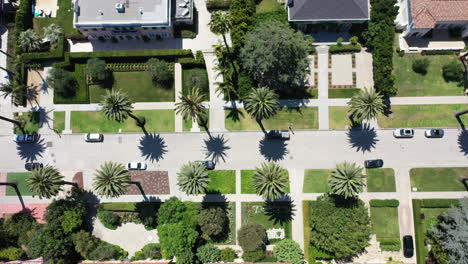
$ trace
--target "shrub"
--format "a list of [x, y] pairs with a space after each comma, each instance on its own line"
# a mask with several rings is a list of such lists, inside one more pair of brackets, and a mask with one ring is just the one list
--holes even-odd
[[262, 261], [265, 257], [265, 254], [263, 250], [257, 250], [253, 251], [248, 251], [243, 253], [242, 258], [244, 261], [245, 262], [251, 262], [253, 263]]
[[154, 82], [162, 82], [164, 83], [169, 81], [172, 80], [173, 76], [173, 72], [170, 68], [170, 64], [163, 60], [161, 60], [154, 58], [152, 58], [148, 60], [147, 65], [147, 71], [150, 76]]
[[176, 259], [176, 263], [179, 264], [193, 264], [194, 262], [194, 253], [190, 250], [186, 249], [178, 255]]
[[47, 78], [47, 82], [51, 87], [53, 89], [60, 95], [64, 97], [72, 97], [75, 95], [77, 86], [77, 82], [76, 81], [70, 72], [65, 70], [61, 68], [52, 68]]
[[302, 250], [297, 242], [294, 241], [290, 239], [283, 239], [282, 241], [278, 242], [275, 246], [273, 250], [274, 254], [278, 261], [278, 262], [282, 262], [296, 264], [302, 264], [304, 261], [304, 256]]
[[11, 261], [24, 259], [26, 257], [26, 253], [23, 249], [19, 248], [9, 247], [10, 248], [1, 249], [0, 252], [0, 261]]
[[208, 0], [206, 3], [207, 9], [211, 10], [212, 9], [229, 9], [231, 5], [232, 0]]
[[288, 15], [286, 10], [284, 9], [278, 9], [268, 12], [256, 13], [253, 19], [254, 19], [254, 26], [257, 26], [261, 24], [261, 23], [275, 21], [285, 24], [288, 24]]
[[3, 246], [19, 246], [26, 245], [30, 235], [36, 230], [40, 227], [35, 218], [28, 213], [21, 212], [15, 214], [9, 219], [3, 222], [3, 227], [1, 228], [5, 233], [4, 235], [0, 236], [6, 240]]
[[86, 259], [90, 259], [91, 257], [91, 253], [96, 249], [100, 242], [101, 241], [90, 233], [83, 230], [80, 230], [80, 231], [72, 235], [73, 244], [75, 245], [75, 249], [82, 257]]
[[398, 207], [399, 205], [399, 201], [395, 199], [391, 199], [381, 200], [372, 199], [371, 201], [370, 199], [370, 206], [373, 207]]
[[100, 58], [107, 61], [119, 59], [128, 59], [128, 57], [132, 57], [132, 59], [146, 59], [150, 57], [156, 57], [161, 59], [163, 58], [167, 60], [173, 59], [181, 57], [193, 57], [193, 54], [191, 50], [183, 49], [162, 49], [160, 50], [141, 50], [109, 51], [85, 52], [75, 52], [69, 53], [71, 59], [77, 59]]
[[233, 0], [230, 7], [231, 21], [232, 25], [230, 33], [233, 47], [237, 53], [244, 43], [245, 36], [249, 30], [251, 30], [253, 23], [253, 18], [256, 12], [256, 8], [255, 4], [253, 0]]
[[413, 61], [412, 66], [413, 71], [420, 74], [424, 75], [427, 73], [427, 69], [430, 63], [429, 59], [425, 58], [421, 58], [423, 59], [417, 59]]
[[215, 237], [221, 234], [226, 230], [226, 226], [228, 222], [227, 216], [225, 211], [220, 207], [207, 207], [209, 208], [202, 209], [199, 215], [198, 222], [201, 228], [202, 232], [206, 235], [210, 237], [214, 236]]
[[102, 210], [98, 210], [98, 218], [105, 227], [109, 229], [114, 230], [121, 224], [120, 217], [117, 215], [109, 211], [100, 209]]
[[424, 208], [448, 208], [454, 205], [458, 204], [459, 199], [425, 199], [421, 200], [421, 207]]
[[176, 197], [171, 197], [171, 198], [165, 201], [161, 206], [158, 213], [158, 225], [161, 225], [171, 223], [176, 223], [182, 220], [184, 213], [186, 210], [186, 205]]
[[131, 261], [145, 260], [147, 259], [145, 255], [142, 251], [137, 251], [137, 253], [136, 251], [131, 259]]
[[98, 245], [90, 254], [90, 259], [93, 260], [97, 260], [101, 261], [105, 260], [118, 259], [121, 257], [119, 253], [119, 247], [116, 246], [103, 241], [101, 241]]
[[358, 44], [359, 38], [356, 36], [352, 36], [349, 40], [351, 44], [356, 45]]
[[83, 213], [77, 210], [68, 210], [64, 212], [63, 219], [61, 223], [61, 225], [63, 229], [66, 233], [71, 233], [76, 231], [82, 227], [83, 223]]
[[[20, 4], [15, 16], [15, 32], [17, 43], [20, 41], [19, 40], [19, 35], [23, 32], [32, 27], [33, 23], [33, 18], [31, 10], [32, 6], [32, 1], [30, 0], [22, 0], [24, 1], [20, 1]], [[17, 54], [19, 55], [21, 51], [18, 47], [20, 46], [17, 44], [16, 53]]]
[[221, 261], [224, 262], [233, 262], [236, 258], [237, 257], [235, 251], [231, 248], [225, 248], [223, 249], [222, 249], [220, 253], [221, 253]]
[[331, 54], [338, 53], [359, 52], [360, 52], [362, 48], [360, 44], [343, 44], [339, 45], [330, 45], [329, 50], [329, 51]]
[[158, 260], [162, 258], [161, 252], [161, 248], [159, 244], [155, 243], [151, 243], [146, 245], [142, 248], [142, 252], [145, 254], [146, 258], [155, 259], [153, 260]]
[[338, 37], [337, 39], [337, 43], [340, 47], [341, 46], [343, 41], [344, 41], [343, 37]]
[[310, 246], [309, 249], [309, 256], [313, 258], [314, 259], [330, 259], [334, 257], [329, 254], [316, 248], [317, 247]]
[[96, 58], [91, 58], [87, 60], [86, 70], [86, 74], [91, 77], [94, 81], [102, 82], [106, 80], [108, 78], [109, 74], [109, 73], [106, 69], [106, 62], [103, 60]]
[[255, 223], [251, 223], [244, 225], [239, 229], [238, 234], [238, 238], [239, 244], [242, 248], [244, 252], [253, 251], [263, 249], [265, 242], [267, 238], [266, 232], [263, 226], [259, 224]]
[[460, 50], [424, 50], [420, 53], [423, 55], [458, 55], [459, 51]]
[[216, 247], [212, 245], [204, 245], [206, 246], [199, 247], [197, 250], [197, 254], [196, 254], [199, 260], [203, 263], [210, 263], [219, 262], [221, 259], [221, 255], [220, 250]]
[[399, 251], [401, 248], [401, 242], [399, 238], [380, 238], [376, 240], [378, 240], [380, 244], [380, 248], [384, 251]]
[[456, 59], [453, 59], [448, 63], [443, 66], [443, 76], [446, 81], [460, 82], [463, 81], [464, 72], [464, 68], [461, 62]]

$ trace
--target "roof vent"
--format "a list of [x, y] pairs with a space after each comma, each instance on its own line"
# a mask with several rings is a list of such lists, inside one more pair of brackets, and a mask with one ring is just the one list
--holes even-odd
[[123, 13], [125, 12], [125, 8], [123, 4], [121, 3], [117, 3], [116, 2], [115, 7], [118, 13]]
[[139, 11], [140, 15], [143, 15], [143, 8], [141, 7], [140, 6]]

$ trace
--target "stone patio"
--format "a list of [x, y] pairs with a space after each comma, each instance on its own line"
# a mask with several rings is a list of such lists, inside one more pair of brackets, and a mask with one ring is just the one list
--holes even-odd
[[[131, 178], [131, 181], [139, 182], [146, 195], [170, 194], [169, 179], [167, 171], [130, 171], [129, 174]], [[139, 189], [135, 184], [131, 184], [128, 189], [126, 195], [140, 195], [141, 193]]]

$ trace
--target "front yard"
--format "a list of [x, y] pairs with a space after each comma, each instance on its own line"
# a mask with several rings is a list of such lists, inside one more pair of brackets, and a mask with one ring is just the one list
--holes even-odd
[[448, 167], [446, 168], [414, 168], [410, 170], [411, 186], [413, 188], [417, 188], [417, 192], [426, 192], [449, 191], [467, 191], [464, 185], [459, 181], [459, 177], [468, 175], [468, 167], [455, 168], [457, 167]]
[[329, 125], [330, 129], [345, 129], [347, 125], [348, 126], [351, 127], [351, 123], [348, 117], [348, 111], [349, 107], [347, 106], [330, 106], [329, 109]]
[[328, 178], [330, 174], [331, 170], [329, 169], [307, 169], [304, 173], [303, 193], [325, 193], [330, 191], [330, 188], [328, 184]]
[[60, 133], [65, 129], [65, 112], [62, 111], [58, 112], [60, 111], [55, 112], [54, 110], [53, 122], [54, 130], [55, 130]]
[[[16, 182], [19, 191], [22, 196], [27, 196], [31, 195], [31, 193], [28, 188], [26, 181], [26, 179], [30, 176], [30, 172], [22, 172], [14, 173], [12, 172], [7, 174], [7, 178], [8, 182]], [[11, 196], [16, 196], [17, 194], [14, 188], [9, 186], [6, 186], [6, 195]]]
[[396, 190], [394, 172], [394, 170], [390, 168], [382, 168], [378, 169], [366, 169], [367, 177], [367, 192], [395, 192]]
[[210, 180], [210, 182], [207, 189], [207, 193], [233, 194], [237, 193], [236, 192], [235, 175], [235, 171], [233, 170], [223, 170], [215, 171], [217, 170], [213, 171], [209, 171], [208, 173]]
[[[254, 170], [241, 170], [241, 193], [244, 194], [256, 194], [256, 190], [255, 190], [252, 178], [253, 178], [254, 174]], [[288, 193], [290, 192], [290, 189], [289, 182], [285, 192]], [[289, 178], [289, 174], [287, 170], [286, 172]]]

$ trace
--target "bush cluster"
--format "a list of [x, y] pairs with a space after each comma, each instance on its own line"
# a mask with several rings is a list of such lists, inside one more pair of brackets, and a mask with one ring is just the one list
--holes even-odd
[[395, 199], [391, 199], [381, 200], [373, 199], [369, 201], [371, 207], [398, 207], [399, 205], [399, 201]]
[[262, 261], [265, 257], [265, 252], [262, 250], [256, 250], [254, 251], [250, 251], [244, 252], [242, 255], [242, 259], [245, 261], [243, 262], [248, 262], [253, 263]]
[[380, 244], [380, 246], [381, 250], [386, 251], [399, 251], [401, 248], [401, 240], [398, 238], [381, 238], [377, 239]]
[[156, 243], [152, 243], [145, 245], [142, 249], [142, 250], [135, 252], [134, 256], [132, 257], [132, 261], [144, 260], [149, 259], [154, 260], [158, 260], [162, 258], [161, 249], [160, 245]]
[[221, 259], [221, 254], [220, 250], [216, 247], [212, 245], [206, 245], [202, 246], [197, 249], [197, 254], [196, 254], [199, 260], [203, 263], [212, 263], [219, 262]]
[[252, 28], [253, 22], [253, 18], [256, 12], [256, 8], [255, 4], [253, 0], [232, 0], [232, 5], [231, 3], [230, 10], [232, 27], [230, 32], [231, 36], [232, 44], [235, 51], [239, 51], [239, 50], [243, 45], [246, 33]]
[[121, 220], [119, 216], [107, 210], [99, 209], [97, 214], [98, 218], [103, 225], [107, 228], [113, 230], [117, 229], [121, 224]]
[[427, 74], [427, 68], [428, 68], [430, 63], [429, 59], [425, 58], [421, 58], [423, 59], [417, 59], [412, 62], [412, 68], [414, 72], [424, 75]]
[[222, 9], [229, 9], [231, 5], [232, 0], [210, 0], [206, 1], [207, 10]]
[[461, 50], [424, 50], [420, 53], [423, 55], [458, 55], [460, 51]]
[[443, 76], [446, 81], [461, 82], [463, 81], [464, 76], [464, 72], [465, 70], [461, 62], [456, 59], [454, 59], [449, 62], [443, 66], [442, 71], [443, 69]]
[[226, 262], [233, 262], [236, 258], [237, 256], [235, 252], [232, 248], [225, 248], [221, 250], [221, 261]]
[[16, 10], [15, 23], [15, 28], [16, 42], [17, 40], [16, 47], [16, 53], [17, 55], [21, 54], [21, 49], [19, 43], [19, 38], [20, 34], [30, 28], [32, 28], [33, 22], [33, 18], [31, 8], [32, 10], [32, 0], [22, 0], [24, 1], [20, 1], [19, 7], [17, 11]]
[[336, 53], [358, 52], [360, 52], [362, 48], [360, 44], [338, 44], [334, 45], [330, 45], [329, 49], [329, 53], [333, 54]]
[[10, 248], [1, 249], [0, 252], [0, 261], [8, 261], [21, 260], [25, 258], [26, 256], [26, 252], [22, 249], [21, 248], [9, 247]]
[[196, 56], [195, 58], [183, 57], [179, 58], [178, 61], [182, 66], [184, 68], [203, 67], [205, 67], [205, 62], [203, 54], [203, 52], [199, 50], [198, 52], [197, 50]]

